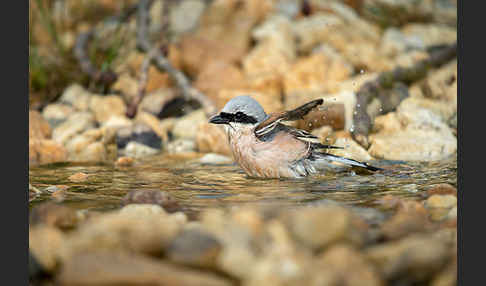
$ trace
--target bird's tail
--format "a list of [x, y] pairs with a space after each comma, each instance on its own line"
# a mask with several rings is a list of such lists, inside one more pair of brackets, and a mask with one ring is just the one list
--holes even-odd
[[315, 155], [315, 159], [320, 160], [324, 160], [329, 162], [329, 161], [341, 163], [347, 165], [360, 167], [372, 171], [376, 171], [383, 170], [383, 169], [376, 167], [370, 165], [364, 162], [360, 162], [356, 160], [346, 158], [334, 155], [327, 153], [319, 153], [321, 152], [313, 154]]

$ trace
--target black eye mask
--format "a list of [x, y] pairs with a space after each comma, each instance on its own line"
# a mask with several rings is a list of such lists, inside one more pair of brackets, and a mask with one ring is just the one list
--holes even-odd
[[241, 112], [238, 112], [234, 114], [230, 113], [221, 112], [219, 116], [229, 122], [245, 123], [250, 124], [254, 124], [258, 122], [256, 118], [252, 116], [249, 116]]

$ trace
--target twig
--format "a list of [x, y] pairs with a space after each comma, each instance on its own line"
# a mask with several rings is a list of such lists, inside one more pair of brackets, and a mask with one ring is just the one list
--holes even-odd
[[142, 100], [145, 95], [146, 88], [148, 80], [148, 73], [151, 61], [152, 61], [154, 56], [156, 52], [157, 46], [149, 52], [142, 63], [140, 70], [140, 74], [139, 85], [137, 95], [133, 102], [132, 102], [127, 109], [126, 116], [132, 119], [136, 115], [138, 106]]
[[[192, 87], [186, 76], [181, 72], [173, 67], [164, 54], [163, 49], [157, 49], [155, 54], [153, 60], [157, 68], [168, 73], [182, 92], [182, 95], [185, 100], [195, 100], [200, 103], [203, 109], [208, 117], [214, 114], [217, 110], [213, 102], [198, 90]], [[139, 3], [137, 17], [137, 47], [143, 52], [150, 52], [152, 44], [148, 38], [148, 26], [150, 21], [149, 10], [151, 1], [147, 0], [141, 0]], [[164, 1], [166, 6], [168, 1]], [[165, 6], [164, 10], [167, 10]]]
[[[97, 68], [91, 61], [87, 53], [88, 45], [90, 41], [94, 36], [96, 32], [95, 27], [87, 32], [81, 33], [77, 37], [74, 49], [74, 54], [79, 63], [81, 68], [83, 72], [87, 73], [95, 82], [101, 82], [108, 85], [116, 81], [117, 77], [116, 73], [110, 70], [102, 71]], [[123, 22], [130, 18], [137, 10], [138, 5], [131, 5], [130, 7], [119, 15], [108, 18], [106, 22], [118, 24]]]
[[403, 95], [403, 84], [410, 84], [425, 77], [430, 69], [438, 67], [453, 59], [456, 55], [457, 42], [444, 48], [437, 51], [429, 51], [430, 57], [427, 59], [420, 61], [414, 66], [407, 68], [398, 67], [391, 71], [381, 73], [376, 80], [371, 81], [363, 85], [357, 93], [357, 102], [353, 118], [353, 129], [351, 133], [353, 138], [365, 148], [369, 148], [368, 135], [373, 126], [372, 121], [367, 111], [368, 104], [376, 97], [383, 104], [379, 114], [383, 114], [394, 110], [402, 100], [406, 98], [409, 94]]

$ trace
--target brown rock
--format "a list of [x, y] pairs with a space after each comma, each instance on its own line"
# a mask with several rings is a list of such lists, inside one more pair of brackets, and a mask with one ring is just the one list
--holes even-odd
[[48, 202], [39, 205], [32, 209], [29, 217], [29, 221], [31, 225], [42, 224], [54, 227], [61, 229], [71, 229], [75, 227], [78, 223], [78, 219], [75, 211], [71, 208], [53, 203]]
[[182, 222], [178, 217], [173, 217], [169, 215], [158, 205], [138, 204], [128, 204], [120, 210], [98, 216], [91, 219], [70, 233], [66, 243], [66, 247], [61, 250], [63, 261], [67, 261], [80, 254], [89, 251], [103, 250], [116, 251], [127, 251], [152, 255], [160, 255], [166, 248], [182, 227]]
[[328, 282], [324, 285], [354, 285], [358, 286], [365, 285], [385, 285], [380, 275], [372, 265], [368, 259], [355, 248], [344, 244], [345, 245], [335, 245], [317, 257], [316, 273], [316, 277], [314, 281], [314, 285], [323, 285], [323, 282]]
[[200, 36], [189, 35], [184, 37], [180, 40], [181, 62], [183, 70], [188, 73], [189, 76], [196, 77], [209, 63], [217, 61], [221, 62], [234, 63], [239, 59], [240, 55], [234, 52], [231, 44], [207, 38], [200, 37]]
[[352, 66], [343, 59], [335, 52], [328, 48], [327, 48], [322, 51], [314, 53], [307, 57], [298, 59], [292, 67], [289, 72], [286, 73], [284, 79], [284, 89], [285, 93], [289, 93], [301, 91], [326, 92], [328, 86], [333, 85], [348, 78], [353, 71]]
[[63, 94], [60, 98], [60, 102], [66, 104], [70, 105], [78, 111], [87, 111], [89, 108], [89, 104], [92, 94], [85, 90], [81, 85], [77, 84], [72, 84], [64, 90]]
[[48, 121], [49, 125], [53, 127], [54, 128], [58, 125], [66, 120], [74, 111], [73, 107], [69, 106], [70, 105], [62, 104], [55, 103], [53, 104], [49, 104], [44, 108], [42, 112], [42, 116]]
[[69, 180], [73, 182], [82, 182], [86, 181], [89, 176], [90, 175], [82, 172], [78, 172], [68, 177]]
[[198, 75], [196, 80], [193, 86], [211, 98], [216, 98], [219, 90], [224, 89], [238, 89], [245, 88], [247, 85], [246, 80], [241, 70], [236, 65], [221, 61], [215, 61], [207, 64]]
[[124, 116], [126, 112], [126, 108], [125, 104], [122, 99], [118, 96], [113, 95], [101, 96], [95, 95], [91, 97], [90, 104], [90, 108], [93, 112], [97, 121], [100, 122], [105, 122], [113, 116]]
[[232, 156], [232, 152], [229, 145], [228, 141], [226, 138], [227, 136], [223, 128], [219, 126], [205, 122], [199, 124], [196, 136], [196, 140], [197, 148], [199, 152], [208, 153], [216, 153], [225, 155]]
[[345, 128], [345, 108], [344, 104], [340, 103], [329, 103], [321, 106], [317, 108], [309, 113], [302, 119], [297, 121], [297, 128], [302, 129], [309, 131], [324, 126], [329, 125], [335, 130], [339, 130]]
[[209, 285], [213, 286], [226, 285], [233, 285], [229, 281], [216, 275], [174, 265], [160, 260], [133, 254], [100, 252], [94, 252], [80, 253], [65, 263], [56, 281], [61, 285], [188, 285]]
[[57, 162], [62, 162], [67, 160], [68, 156], [67, 150], [60, 144], [52, 140], [39, 140], [35, 139], [31, 140], [29, 138], [29, 165], [47, 164]]
[[65, 240], [65, 237], [61, 231], [55, 227], [43, 225], [38, 225], [29, 227], [29, 250], [36, 258], [43, 267], [45, 269], [50, 272], [54, 272], [58, 266], [60, 261], [60, 248]]
[[426, 204], [427, 208], [453, 208], [451, 207], [457, 206], [457, 197], [453, 195], [438, 195], [436, 194], [431, 196], [426, 200]]
[[319, 206], [321, 207], [304, 208], [294, 212], [290, 216], [287, 220], [288, 227], [295, 238], [304, 245], [316, 251], [324, 249], [337, 242], [349, 242], [353, 244], [360, 245], [364, 242], [364, 233], [366, 226], [361, 223], [345, 208], [334, 206]]
[[122, 205], [135, 204], [152, 204], [161, 206], [165, 210], [170, 213], [175, 212], [180, 210], [181, 208], [176, 199], [175, 199], [168, 193], [164, 191], [156, 190], [135, 190], [131, 191], [124, 196], [122, 200]]
[[63, 144], [67, 143], [71, 139], [75, 136], [87, 130], [95, 127], [95, 119], [94, 115], [90, 112], [77, 112], [69, 116], [67, 120], [61, 124], [56, 127], [53, 131], [52, 135], [52, 139], [57, 142]]
[[29, 141], [35, 140], [46, 139], [50, 139], [51, 135], [51, 129], [48, 122], [43, 117], [39, 112], [34, 110], [30, 110], [29, 113]]
[[373, 246], [365, 250], [365, 254], [376, 266], [381, 273], [387, 280], [396, 279], [405, 279], [412, 282], [426, 281], [433, 276], [444, 267], [451, 255], [450, 251], [451, 247], [447, 241], [437, 238], [432, 235], [414, 234], [403, 239]]
[[212, 267], [216, 266], [217, 259], [222, 249], [221, 243], [211, 234], [201, 230], [195, 229], [189, 229], [183, 231], [177, 235], [173, 241], [169, 244], [166, 252], [169, 259], [174, 262], [190, 266], [208, 267]]
[[119, 167], [128, 167], [133, 165], [134, 161], [135, 160], [131, 157], [119, 157], [115, 163], [116, 166]]
[[414, 201], [400, 201], [397, 212], [389, 219], [382, 224], [380, 228], [383, 235], [386, 239], [392, 240], [401, 238], [412, 233], [429, 231], [433, 229], [432, 226], [428, 220], [428, 215], [427, 211], [421, 203]]

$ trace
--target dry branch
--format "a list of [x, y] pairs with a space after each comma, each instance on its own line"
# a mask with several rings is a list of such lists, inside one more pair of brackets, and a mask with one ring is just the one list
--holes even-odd
[[[164, 50], [168, 50], [162, 46], [162, 48], [156, 49], [153, 61], [158, 69], [167, 73], [181, 90], [183, 98], [186, 100], [194, 100], [200, 103], [203, 109], [208, 117], [214, 114], [217, 110], [213, 102], [198, 90], [192, 87], [187, 77], [180, 71], [173, 67], [165, 55]], [[151, 1], [145, 0], [141, 0], [139, 3], [137, 17], [137, 47], [143, 52], [148, 52], [152, 49], [152, 45], [150, 42], [148, 34], [148, 28], [150, 20], [149, 11]], [[167, 6], [165, 6], [163, 10], [168, 11]], [[164, 1], [164, 5], [167, 5], [168, 1]]]
[[439, 50], [433, 50], [429, 52], [429, 57], [408, 68], [398, 67], [391, 71], [381, 73], [378, 78], [363, 85], [357, 93], [357, 102], [353, 118], [353, 129], [351, 133], [353, 138], [365, 148], [369, 148], [368, 135], [373, 126], [371, 117], [367, 112], [367, 106], [376, 98], [381, 102], [382, 108], [378, 114], [383, 114], [392, 111], [398, 106], [400, 102], [408, 96], [408, 88], [404, 87], [405, 84], [410, 84], [425, 77], [431, 68], [436, 68], [446, 63], [456, 57], [457, 42]]

